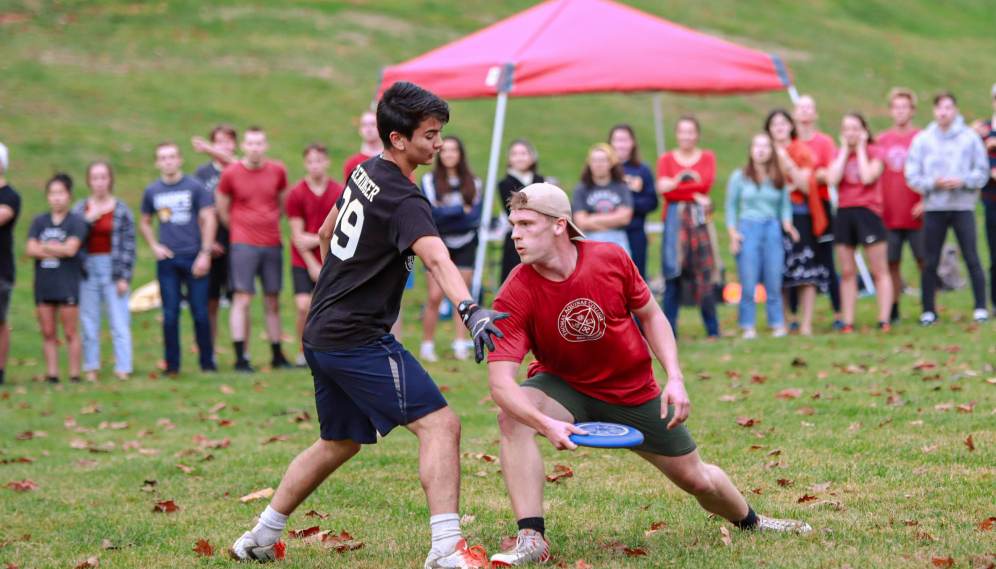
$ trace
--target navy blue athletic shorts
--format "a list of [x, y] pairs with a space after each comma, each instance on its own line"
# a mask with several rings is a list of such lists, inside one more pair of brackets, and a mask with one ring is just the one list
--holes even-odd
[[304, 353], [314, 378], [316, 404], [321, 430], [321, 438], [327, 440], [351, 440], [363, 444], [377, 443], [377, 433], [384, 437], [395, 427], [409, 424], [430, 413], [447, 406], [446, 401], [431, 378], [416, 359], [391, 335], [386, 335], [378, 340], [366, 345], [338, 352], [318, 352], [305, 348]]

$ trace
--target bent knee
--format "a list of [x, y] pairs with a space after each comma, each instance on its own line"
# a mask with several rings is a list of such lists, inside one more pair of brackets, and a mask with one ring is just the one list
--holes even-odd
[[350, 457], [354, 456], [359, 453], [362, 448], [361, 444], [350, 439], [342, 440], [336, 440], [320, 439], [320, 443], [325, 451], [328, 452], [337, 454], [345, 454]]
[[709, 465], [701, 464], [700, 467], [688, 472], [684, 472], [672, 478], [673, 482], [682, 490], [694, 496], [706, 495], [714, 492], [715, 487], [708, 473]]
[[497, 414], [497, 419], [499, 424], [500, 432], [504, 435], [508, 436], [514, 434], [526, 433], [535, 435], [538, 431], [521, 423], [503, 410], [500, 409]]

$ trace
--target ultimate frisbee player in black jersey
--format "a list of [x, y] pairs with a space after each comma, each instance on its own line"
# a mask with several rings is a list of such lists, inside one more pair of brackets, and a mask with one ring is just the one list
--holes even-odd
[[494, 351], [492, 336], [502, 337], [493, 322], [509, 316], [484, 309], [469, 301], [470, 294], [432, 220], [429, 202], [409, 178], [417, 165], [430, 165], [442, 146], [441, 129], [449, 118], [449, 106], [436, 95], [403, 81], [387, 89], [377, 107], [377, 126], [386, 151], [352, 170], [342, 195], [319, 232], [323, 262], [304, 334], [305, 356], [313, 374], [322, 438], [298, 456], [289, 467], [268, 508], [260, 515], [259, 523], [231, 546], [229, 555], [240, 560], [273, 561], [283, 556], [283, 544], [278, 540], [290, 514], [339, 466], [395, 427], [404, 426], [419, 438], [419, 473], [431, 513], [432, 547], [423, 567], [483, 568], [489, 563], [481, 547], [470, 548], [462, 538], [459, 523], [459, 420], [419, 362], [389, 333], [399, 313], [402, 294], [416, 255], [421, 259], [458, 311], [473, 336], [477, 363], [483, 359], [485, 346]]

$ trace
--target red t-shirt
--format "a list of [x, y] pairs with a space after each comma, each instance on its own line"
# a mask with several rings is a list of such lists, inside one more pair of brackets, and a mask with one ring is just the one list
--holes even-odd
[[654, 377], [649, 349], [630, 312], [642, 308], [653, 297], [634, 264], [624, 250], [614, 244], [575, 240], [578, 251], [577, 265], [571, 276], [564, 282], [554, 282], [541, 277], [532, 266], [520, 265], [510, 275], [494, 302], [494, 310], [511, 313], [511, 317], [494, 323], [504, 334], [504, 338], [495, 341], [496, 350], [489, 355], [489, 361], [521, 361], [530, 350], [536, 358], [527, 371], [529, 377], [541, 372], [548, 372], [561, 377], [580, 392], [610, 403], [628, 406], [638, 405], [660, 395], [660, 390]]
[[[873, 183], [869, 185], [861, 184], [856, 153], [852, 152], [848, 157], [845, 165], [843, 178], [838, 185], [838, 208], [849, 208], [860, 207], [867, 208], [881, 217], [883, 213], [882, 178], [880, 177]], [[884, 160], [884, 150], [876, 145], [868, 145], [867, 152], [869, 161], [878, 160]], [[837, 153], [843, 152], [845, 150], [838, 150]]]
[[883, 221], [888, 229], [921, 229], [923, 225], [922, 218], [917, 219], [912, 216], [911, 209], [922, 200], [922, 195], [912, 190], [907, 184], [904, 172], [906, 157], [913, 138], [921, 131], [915, 129], [903, 136], [891, 130], [876, 136], [876, 145], [883, 149], [885, 167], [881, 180], [884, 208]]
[[[813, 154], [814, 170], [822, 168], [828, 168], [832, 161], [836, 151], [836, 145], [833, 139], [827, 134], [820, 132], [816, 132], [810, 141], [804, 141]], [[819, 194], [822, 200], [830, 200], [828, 186], [824, 184], [818, 185]]]
[[362, 152], [359, 152], [347, 158], [343, 165], [343, 184], [347, 184], [349, 176], [354, 168], [363, 162], [373, 157], [374, 156], [367, 155]]
[[[304, 232], [316, 234], [321, 227], [343, 192], [343, 187], [333, 180], [329, 179], [326, 189], [321, 196], [316, 195], [309, 187], [306, 180], [302, 179], [290, 190], [286, 200], [286, 210], [289, 218], [302, 218], [304, 222]], [[292, 267], [308, 268], [296, 247], [291, 247], [292, 255]], [[321, 260], [320, 249], [316, 247], [313, 252], [320, 262]]]
[[[683, 166], [676, 161], [673, 152], [668, 152], [659, 158], [657, 165], [657, 177], [680, 178], [685, 175], [691, 178], [686, 181], [680, 181], [675, 189], [663, 195], [667, 202], [690, 202], [694, 201], [693, 195], [697, 193], [708, 195], [715, 181], [716, 175], [716, 158], [713, 152], [704, 149], [699, 160], [690, 167]], [[662, 216], [666, 217], [667, 207], [663, 207]]]
[[[114, 210], [112, 210], [101, 217], [95, 222], [91, 226], [87, 241], [86, 247], [87, 253], [91, 255], [108, 254], [112, 252], [112, 239]], [[85, 206], [85, 211], [89, 211], [92, 205], [88, 202]]]
[[240, 162], [231, 165], [222, 172], [217, 189], [218, 193], [231, 197], [230, 222], [230, 242], [267, 247], [281, 246], [279, 194], [287, 188], [286, 170], [282, 165], [268, 160], [260, 170], [250, 170]]

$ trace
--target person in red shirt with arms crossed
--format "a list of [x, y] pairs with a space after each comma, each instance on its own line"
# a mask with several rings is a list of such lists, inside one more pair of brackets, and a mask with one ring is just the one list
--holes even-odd
[[343, 176], [342, 179], [345, 184], [354, 168], [363, 162], [377, 155], [381, 154], [384, 150], [383, 144], [379, 137], [377, 126], [376, 113], [371, 110], [366, 110], [360, 115], [358, 132], [362, 140], [360, 151], [352, 155], [344, 161], [342, 172]]
[[[512, 566], [550, 559], [543, 515], [544, 466], [535, 437], [543, 434], [558, 450], [576, 450], [571, 434], [587, 434], [572, 423], [590, 421], [606, 421], [627, 424], [645, 433], [645, 441], [632, 449], [685, 491], [693, 495], [704, 508], [745, 529], [809, 532], [812, 528], [803, 522], [766, 518], [756, 515], [720, 467], [703, 463], [686, 425], [690, 407], [671, 329], [632, 260], [620, 248], [607, 243], [571, 240], [585, 237], [571, 219], [571, 205], [564, 191], [550, 184], [533, 184], [519, 191], [510, 201], [512, 236], [523, 264], [514, 270], [496, 298], [493, 310], [510, 312], [511, 317], [495, 324], [504, 335], [489, 356], [488, 371], [491, 395], [500, 408], [498, 417], [501, 433], [500, 456], [503, 475], [519, 528], [516, 549], [491, 557], [493, 566]], [[669, 376], [663, 393], [654, 377], [649, 346]], [[528, 370], [529, 378], [519, 385], [515, 381], [522, 361], [529, 350], [537, 357]], [[646, 342], [634, 320], [634, 315], [641, 321]]]
[[912, 124], [918, 97], [909, 89], [898, 87], [891, 90], [888, 96], [889, 112], [894, 126], [876, 136], [877, 144], [883, 151], [885, 167], [881, 180], [884, 208], [883, 219], [887, 232], [888, 249], [887, 254], [893, 289], [893, 299], [890, 316], [890, 323], [898, 323], [900, 319], [899, 302], [903, 288], [901, 269], [903, 242], [908, 242], [922, 275], [925, 264], [925, 246], [922, 228], [924, 210], [923, 197], [908, 186], [905, 176], [906, 156], [914, 137], [921, 131]]
[[267, 159], [266, 153], [269, 147], [265, 131], [259, 127], [253, 126], [244, 131], [241, 145], [245, 158], [227, 167], [221, 175], [216, 193], [216, 202], [219, 219], [230, 228], [230, 281], [234, 292], [230, 318], [230, 332], [236, 357], [235, 371], [244, 374], [256, 373], [245, 350], [245, 342], [249, 335], [250, 325], [248, 308], [256, 291], [255, 278], [259, 276], [264, 294], [264, 309], [267, 330], [272, 352], [271, 368], [286, 369], [292, 367], [281, 350], [282, 327], [279, 310], [279, 296], [283, 282], [283, 255], [280, 221], [285, 209], [287, 180], [284, 165]]
[[[328, 169], [331, 163], [326, 145], [314, 141], [304, 149], [303, 154], [307, 175], [290, 190], [286, 203], [292, 242], [292, 279], [296, 309], [297, 337], [302, 338], [311, 304], [312, 296], [322, 266], [322, 259], [319, 247], [318, 231], [343, 192], [343, 187], [328, 176]], [[297, 357], [296, 366], [300, 368], [307, 367], [303, 351]]]

